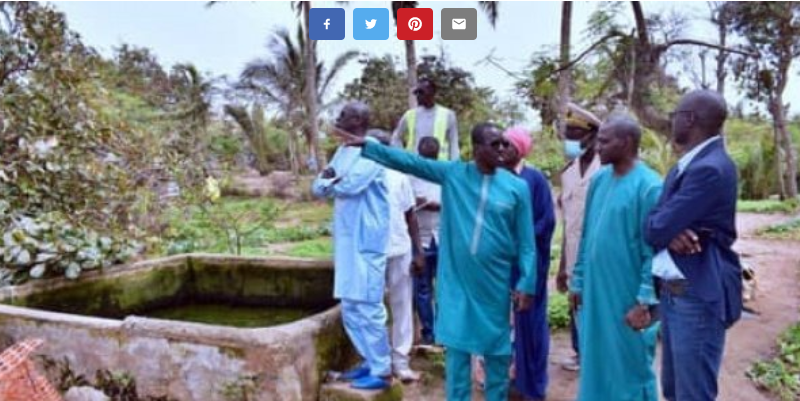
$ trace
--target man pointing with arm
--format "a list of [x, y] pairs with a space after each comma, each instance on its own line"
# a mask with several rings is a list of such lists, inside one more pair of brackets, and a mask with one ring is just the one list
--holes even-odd
[[442, 185], [442, 211], [440, 223], [440, 248], [436, 290], [438, 309], [435, 327], [436, 341], [446, 347], [446, 394], [449, 401], [469, 401], [471, 395], [470, 354], [483, 355], [487, 364], [486, 399], [490, 401], [506, 400], [508, 396], [508, 372], [511, 350], [509, 313], [511, 302], [508, 286], [510, 282], [512, 265], [518, 264], [521, 276], [513, 294], [513, 300], [519, 310], [527, 309], [535, 289], [536, 271], [534, 266], [536, 253], [533, 231], [530, 193], [524, 181], [502, 168], [504, 151], [509, 144], [494, 124], [479, 124], [472, 131], [474, 162], [444, 162], [427, 159], [413, 154], [371, 142], [340, 129], [336, 133], [349, 146], [363, 147], [362, 156], [385, 166]]

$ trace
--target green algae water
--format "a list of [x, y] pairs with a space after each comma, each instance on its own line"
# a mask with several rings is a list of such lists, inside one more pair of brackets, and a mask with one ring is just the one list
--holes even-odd
[[182, 321], [247, 328], [268, 327], [293, 322], [318, 312], [318, 310], [267, 306], [257, 306], [235, 305], [215, 303], [186, 303], [147, 311], [143, 316], [162, 319]]

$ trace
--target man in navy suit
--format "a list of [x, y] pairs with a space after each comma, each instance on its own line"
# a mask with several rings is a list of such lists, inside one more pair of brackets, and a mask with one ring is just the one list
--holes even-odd
[[722, 130], [727, 114], [725, 101], [717, 92], [699, 89], [685, 95], [671, 115], [673, 141], [682, 152], [682, 157], [667, 176], [662, 197], [649, 216], [645, 230], [646, 241], [652, 245], [657, 253], [653, 263], [653, 273], [659, 282], [661, 311], [663, 326], [662, 391], [668, 401], [710, 401], [716, 399], [718, 391], [717, 381], [724, 348], [726, 332], [741, 316], [741, 266], [732, 246], [737, 237], [735, 222], [737, 194], [737, 171], [723, 144]]

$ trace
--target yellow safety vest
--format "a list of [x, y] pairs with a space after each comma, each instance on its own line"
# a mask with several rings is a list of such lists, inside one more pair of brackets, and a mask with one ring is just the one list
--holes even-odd
[[[448, 109], [444, 107], [435, 105], [435, 111], [433, 137], [437, 139], [440, 145], [439, 160], [449, 160], [449, 142], [446, 137], [447, 123], [447, 113]], [[408, 131], [408, 137], [406, 143], [406, 149], [411, 152], [417, 153], [416, 144], [416, 108], [407, 111], [405, 115], [405, 120]]]

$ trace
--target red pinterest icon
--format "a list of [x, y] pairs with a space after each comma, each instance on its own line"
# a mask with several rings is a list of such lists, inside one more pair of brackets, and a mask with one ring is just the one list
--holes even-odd
[[433, 10], [430, 8], [399, 8], [397, 14], [397, 37], [401, 40], [433, 40]]

